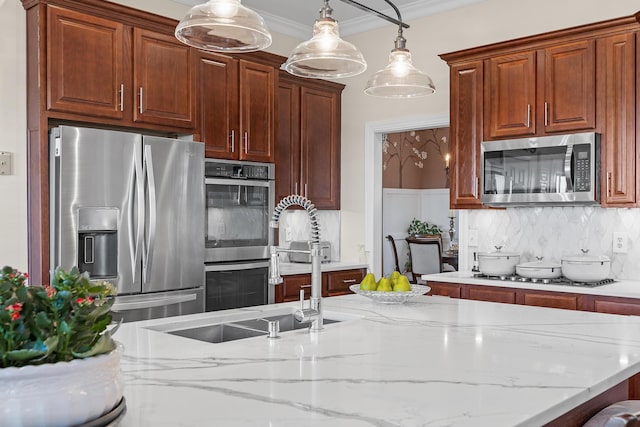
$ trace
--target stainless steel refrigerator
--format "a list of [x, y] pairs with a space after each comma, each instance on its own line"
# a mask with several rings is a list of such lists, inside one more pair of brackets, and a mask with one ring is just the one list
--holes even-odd
[[202, 143], [116, 131], [65, 126], [59, 126], [50, 132], [50, 189], [51, 269], [61, 265], [65, 270], [77, 265], [81, 271], [88, 271], [92, 279], [109, 281], [117, 288], [118, 294], [113, 309], [117, 317], [128, 321], [204, 312], [204, 147]]

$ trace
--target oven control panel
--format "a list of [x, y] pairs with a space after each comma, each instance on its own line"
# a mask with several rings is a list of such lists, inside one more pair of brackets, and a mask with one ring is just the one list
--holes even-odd
[[205, 159], [205, 176], [208, 178], [231, 178], [242, 179], [265, 180], [270, 180], [274, 179], [274, 165], [269, 163], [241, 162], [237, 162], [209, 159]]

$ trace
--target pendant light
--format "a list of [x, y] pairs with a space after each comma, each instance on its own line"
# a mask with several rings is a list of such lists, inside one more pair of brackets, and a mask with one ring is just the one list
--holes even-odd
[[398, 35], [395, 41], [395, 47], [391, 52], [389, 56], [389, 62], [387, 66], [373, 75], [369, 80], [365, 89], [366, 94], [379, 97], [396, 98], [408, 98], [424, 96], [435, 92], [435, 87], [431, 79], [428, 75], [414, 67], [411, 60], [411, 54], [406, 47], [406, 40], [403, 36], [402, 31], [402, 26], [399, 26]]
[[240, 0], [210, 0], [205, 3], [192, 7], [176, 27], [175, 34], [176, 38], [187, 45], [209, 51], [231, 53], [240, 53], [261, 50], [271, 45], [272, 39], [262, 17], [252, 10], [242, 5]]
[[324, 5], [320, 11], [320, 18], [316, 20], [313, 29], [313, 35], [311, 39], [302, 43], [297, 46], [282, 67], [285, 71], [297, 76], [313, 78], [337, 78], [354, 76], [365, 71], [367, 66], [362, 54], [354, 45], [345, 41], [340, 38], [337, 21], [332, 18], [333, 9], [329, 5], [328, 0], [324, 0]]

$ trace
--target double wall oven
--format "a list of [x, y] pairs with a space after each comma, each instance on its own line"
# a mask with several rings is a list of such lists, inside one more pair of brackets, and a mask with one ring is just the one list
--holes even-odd
[[270, 222], [275, 204], [275, 196], [274, 165], [269, 163], [245, 162], [205, 159], [206, 220], [205, 235], [206, 311], [212, 311], [274, 303], [274, 289], [268, 285], [269, 248], [273, 243], [273, 234], [270, 228]]

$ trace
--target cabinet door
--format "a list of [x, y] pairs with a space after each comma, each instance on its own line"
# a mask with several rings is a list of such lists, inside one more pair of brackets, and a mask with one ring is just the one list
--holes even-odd
[[226, 56], [212, 54], [200, 53], [198, 58], [197, 81], [197, 89], [199, 96], [198, 126], [200, 131], [200, 140], [205, 143], [205, 156], [226, 159], [238, 159], [238, 155], [240, 146], [239, 141], [238, 84], [238, 61]]
[[284, 197], [298, 191], [300, 176], [300, 87], [293, 83], [281, 80], [279, 83], [278, 96], [278, 119], [275, 174], [276, 200], [280, 200]]
[[605, 130], [601, 141], [603, 157], [603, 194], [602, 201], [606, 206], [634, 207], [637, 201], [636, 176], [637, 159], [636, 138], [636, 97], [635, 93], [636, 83], [636, 40], [634, 34], [621, 34], [601, 40], [599, 46], [603, 58], [599, 61], [604, 68], [604, 92]]
[[483, 119], [482, 115], [483, 97], [483, 65], [482, 61], [452, 65], [450, 70], [451, 88], [450, 100], [451, 136], [451, 148], [452, 152], [451, 167], [453, 174], [451, 181], [451, 207], [455, 209], [470, 208], [477, 208], [482, 206], [479, 196], [480, 146], [482, 139]]
[[72, 11], [49, 6], [47, 20], [47, 109], [56, 111], [82, 114], [115, 119], [123, 119], [123, 99], [125, 88], [125, 79], [123, 65], [123, 40], [124, 28], [122, 24]]
[[311, 274], [299, 275], [283, 276], [283, 283], [280, 285], [282, 290], [281, 295], [281, 301], [276, 302], [282, 302], [299, 301], [300, 297], [300, 289], [304, 290], [305, 299], [310, 298], [311, 292]]
[[275, 146], [275, 92], [276, 72], [273, 67], [246, 61], [240, 59], [239, 70], [240, 114], [240, 131], [241, 145], [240, 160], [246, 160], [264, 162], [274, 162], [275, 158], [274, 150]]
[[595, 40], [587, 40], [544, 49], [544, 129], [545, 133], [595, 129]]
[[515, 304], [516, 300], [516, 291], [509, 289], [495, 289], [480, 287], [469, 287], [468, 292], [468, 299], [474, 300], [494, 302], [503, 303]]
[[195, 113], [195, 80], [193, 76], [192, 49], [185, 45], [180, 43], [172, 36], [134, 28], [134, 88], [136, 92], [136, 98], [134, 114], [134, 121], [186, 128], [193, 128]]
[[352, 285], [360, 283], [366, 274], [366, 270], [362, 269], [353, 270], [335, 271], [326, 273], [327, 280], [326, 281], [326, 288], [325, 295], [328, 296], [344, 295], [352, 293], [349, 288]]
[[340, 97], [337, 93], [309, 88], [302, 86], [300, 93], [300, 120], [302, 175], [301, 188], [299, 192], [311, 200], [317, 208], [339, 210], [340, 204]]
[[525, 305], [546, 307], [564, 309], [577, 310], [578, 306], [578, 295], [556, 295], [540, 293], [531, 293], [523, 292], [523, 302]]
[[596, 299], [594, 302], [594, 311], [603, 313], [640, 316], [640, 304], [628, 302], [623, 302], [604, 300]]
[[487, 109], [485, 117], [488, 121], [486, 139], [516, 136], [532, 135], [536, 133], [535, 118], [536, 80], [536, 59], [534, 51], [496, 57], [488, 60], [488, 78], [485, 108]]

